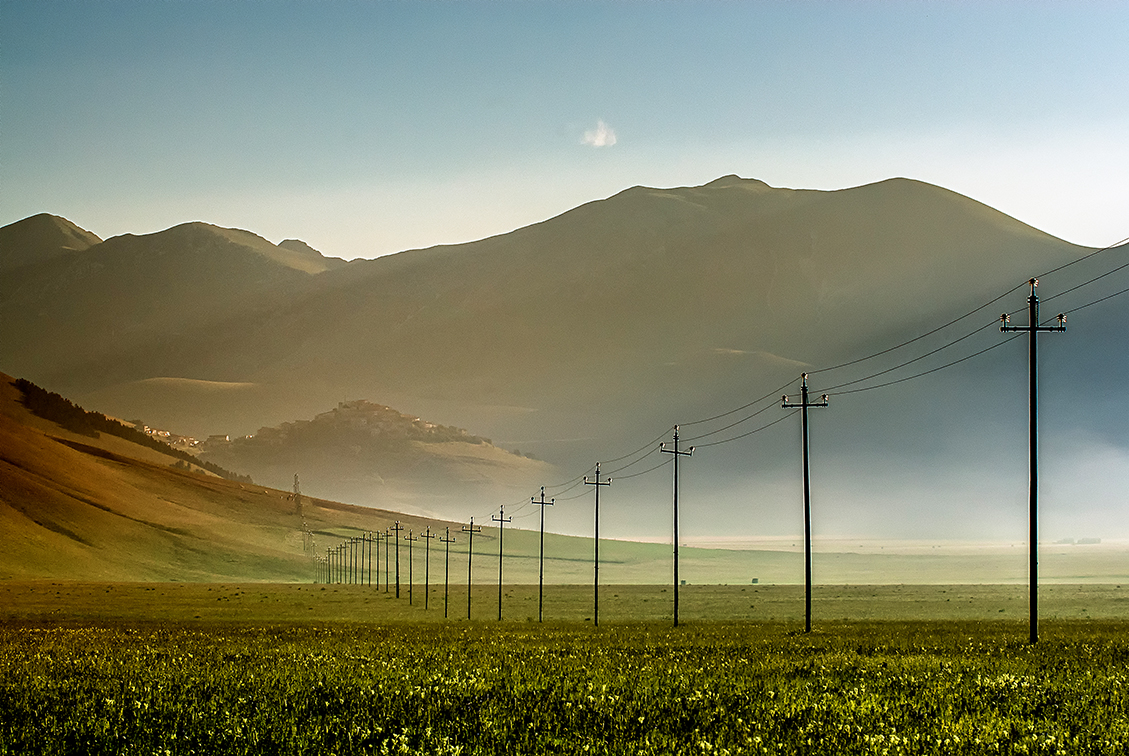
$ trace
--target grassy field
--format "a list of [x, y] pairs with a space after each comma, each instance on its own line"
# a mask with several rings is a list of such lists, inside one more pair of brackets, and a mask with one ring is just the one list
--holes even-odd
[[242, 622], [75, 625], [9, 621], [0, 625], [0, 754], [341, 754], [1124, 754], [1129, 746], [1129, 643], [1125, 621], [1048, 622], [1044, 640], [1031, 648], [1019, 622], [827, 622], [812, 634], [796, 633], [788, 623], [698, 622], [676, 629], [651, 623], [609, 623], [597, 629], [577, 623], [385, 623], [315, 622], [266, 625]]
[[[432, 584], [425, 610], [423, 583], [412, 587], [410, 604], [407, 584], [401, 585], [401, 598], [395, 599], [395, 587], [350, 585], [150, 583], [83, 583], [38, 581], [0, 583], [0, 621], [75, 623], [146, 623], [155, 621], [192, 623], [395, 622], [444, 622], [443, 584]], [[1026, 620], [1028, 609], [1026, 585], [818, 585], [813, 588], [814, 622], [865, 620]], [[750, 585], [746, 586], [693, 585], [680, 588], [680, 620], [685, 622], [748, 621], [803, 621], [803, 586]], [[1100, 619], [1129, 621], [1129, 585], [1047, 585], [1040, 588], [1041, 616], [1046, 619]], [[601, 622], [660, 622], [673, 619], [671, 586], [604, 585], [600, 593]], [[592, 585], [548, 585], [544, 593], [544, 615], [547, 620], [583, 623], [592, 621], [593, 595]], [[529, 622], [537, 620], [537, 585], [504, 586], [502, 610], [506, 622]], [[474, 621], [496, 620], [499, 611], [497, 584], [475, 585], [471, 605]], [[467, 620], [466, 585], [450, 585], [449, 614], [451, 622]]]

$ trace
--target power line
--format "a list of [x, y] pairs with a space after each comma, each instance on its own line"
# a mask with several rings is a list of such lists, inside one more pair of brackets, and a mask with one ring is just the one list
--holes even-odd
[[1101, 298], [1079, 306], [1071, 308], [1071, 312], [1073, 313], [1121, 295], [1124, 294], [1129, 293], [1129, 288], [1127, 288]]
[[916, 374], [873, 386], [837, 392], [836, 395], [844, 395], [868, 391], [893, 385], [908, 381], [946, 369], [976, 357], [1004, 345], [1019, 336], [1014, 336], [985, 348], [965, 357], [958, 359], [946, 364]]
[[889, 373], [919, 361], [958, 344], [988, 328], [993, 327], [999, 320], [995, 320], [965, 335], [921, 355], [889, 368], [867, 376], [849, 381], [822, 390], [827, 392], [864, 382]]
[[[715, 435], [734, 427], [762, 414], [775, 405], [769, 404], [763, 408], [741, 419], [723, 427], [685, 440], [688, 441], [695, 441]], [[773, 392], [773, 396], [779, 395], [779, 391], [784, 389], [782, 388]]]
[[1102, 253], [1119, 248], [1129, 242], [1129, 237], [1125, 238], [1113, 244], [1096, 250], [1082, 257], [1059, 266], [1036, 277], [1037, 278], [1044, 278], [1076, 264], [1082, 262]]
[[749, 403], [712, 417], [678, 424], [682, 427], [701, 424], [717, 420], [756, 405], [761, 402], [776, 396], [790, 384], [790, 381]]
[[793, 412], [764, 425], [742, 434], [728, 439], [697, 445], [697, 448], [705, 448], [728, 443], [745, 438], [782, 422], [796, 413]]
[[670, 459], [664, 459], [662, 462], [652, 467], [642, 471], [628, 475], [617, 476], [616, 480], [624, 480], [642, 476], [659, 469], [664, 466], [670, 463]]
[[[658, 451], [656, 447], [629, 463], [614, 469], [606, 471], [606, 474], [616, 474], [633, 466], [646, 459]], [[631, 477], [629, 476], [621, 476], [624, 477]]]
[[1021, 284], [947, 323], [918, 336], [891, 347], [872, 354], [833, 366], [808, 371], [810, 376], [817, 373], [827, 372], [854, 365], [897, 350], [943, 330], [967, 318], [988, 307], [1021, 288], [1023, 284]]
[[1128, 267], [1129, 267], [1129, 262], [1127, 262], [1113, 269], [1082, 283], [1051, 296], [1042, 301], [1045, 303], [1093, 283]]

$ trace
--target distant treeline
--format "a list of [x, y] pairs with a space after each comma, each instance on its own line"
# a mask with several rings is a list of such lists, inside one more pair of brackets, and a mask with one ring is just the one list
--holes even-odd
[[141, 431], [121, 423], [97, 412], [88, 411], [56, 393], [50, 392], [23, 378], [17, 378], [13, 384], [23, 394], [22, 404], [35, 415], [59, 425], [69, 431], [97, 439], [100, 433], [106, 433], [155, 450], [204, 469], [226, 479], [246, 483], [253, 483], [250, 476], [237, 474], [210, 462], [199, 460], [187, 452], [180, 450]]

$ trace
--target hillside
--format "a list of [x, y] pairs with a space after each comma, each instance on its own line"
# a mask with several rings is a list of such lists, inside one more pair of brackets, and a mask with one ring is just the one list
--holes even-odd
[[20, 402], [21, 396], [10, 377], [0, 374], [0, 525], [5, 535], [5, 547], [0, 553], [0, 579], [38, 578], [104, 580], [212, 581], [216, 580], [287, 581], [312, 579], [312, 552], [306, 553], [304, 529], [311, 531], [318, 547], [365, 529], [382, 527], [396, 518], [416, 526], [414, 517], [307, 498], [300, 516], [287, 492], [178, 469], [176, 458], [104, 433], [96, 438], [71, 431], [31, 414]]
[[498, 448], [486, 439], [457, 428], [435, 424], [369, 401], [340, 402], [336, 408], [309, 419], [259, 429], [254, 435], [204, 444], [199, 458], [250, 473], [257, 481], [283, 488], [299, 473], [304, 489], [326, 498], [402, 511], [441, 511], [448, 514], [471, 513], [481, 506], [492, 508], [499, 502], [521, 499], [540, 484], [560, 476], [550, 465]]

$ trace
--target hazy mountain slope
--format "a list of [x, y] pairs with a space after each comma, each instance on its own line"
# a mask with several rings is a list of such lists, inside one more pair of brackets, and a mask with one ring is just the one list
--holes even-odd
[[284, 249], [246, 231], [220, 228], [201, 223], [188, 223], [153, 235], [116, 237], [79, 252], [71, 252], [0, 274], [0, 311], [5, 337], [0, 345], [0, 363], [13, 372], [33, 375], [67, 390], [71, 380], [50, 381], [51, 377], [73, 378], [73, 371], [84, 372], [91, 361], [116, 361], [124, 351], [141, 344], [160, 344], [180, 333], [201, 332], [211, 325], [277, 305], [277, 300], [292, 295], [331, 265], [314, 250]]
[[79, 227], [67, 219], [43, 213], [16, 222], [0, 229], [0, 272], [46, 261], [72, 251], [81, 251], [102, 242], [98, 236]]
[[[187, 334], [160, 347], [142, 346], [125, 359], [90, 372], [84, 386], [162, 376], [247, 381], [281, 388], [299, 383], [329, 395], [376, 395], [412, 411], [467, 426], [478, 405], [569, 409], [598, 402], [593, 409], [654, 404], [656, 392], [673, 396], [729, 393], [769, 366], [797, 366], [832, 360], [1014, 285], [1036, 270], [1073, 259], [1080, 251], [958, 194], [917, 182], [900, 179], [838, 192], [792, 191], [729, 176], [702, 187], [665, 190], [634, 188], [513, 233], [463, 245], [408, 252], [328, 272], [313, 291], [205, 333]], [[436, 415], [430, 408], [448, 407], [453, 414]], [[241, 416], [248, 431], [261, 424]]]
[[490, 509], [502, 502], [522, 499], [529, 490], [560, 474], [549, 465], [499, 448], [483, 437], [474, 436], [461, 429], [434, 424], [367, 401], [349, 401], [309, 419], [259, 429], [253, 436], [204, 445], [200, 458], [249, 473], [256, 481], [285, 488], [299, 473], [304, 489], [321, 497], [403, 511], [473, 512], [478, 507]]

